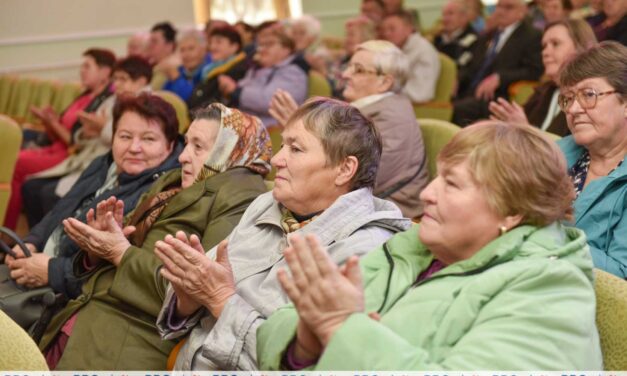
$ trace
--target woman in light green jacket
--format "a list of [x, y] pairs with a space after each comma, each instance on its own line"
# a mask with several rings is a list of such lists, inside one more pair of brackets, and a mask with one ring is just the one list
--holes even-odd
[[392, 238], [361, 260], [361, 272], [356, 259], [350, 259], [343, 268], [334, 267], [314, 237], [297, 240], [284, 253], [292, 274], [282, 273], [279, 279], [294, 304], [276, 312], [258, 331], [258, 356], [260, 369], [299, 369], [313, 366], [319, 370], [602, 370], [602, 358], [595, 320], [595, 298], [592, 280], [592, 263], [584, 234], [579, 230], [562, 226], [559, 221], [572, 215], [573, 189], [565, 170], [565, 162], [558, 148], [536, 129], [494, 122], [485, 122], [464, 129], [443, 149], [438, 160], [439, 176], [420, 194], [426, 208], [421, 224]]

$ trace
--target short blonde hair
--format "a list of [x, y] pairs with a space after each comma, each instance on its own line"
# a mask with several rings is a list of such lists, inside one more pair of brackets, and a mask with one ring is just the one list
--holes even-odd
[[555, 221], [564, 219], [571, 220], [573, 213], [572, 202], [575, 198], [574, 187], [567, 173], [566, 162], [562, 153], [554, 141], [550, 140], [542, 131], [528, 125], [509, 124], [497, 121], [483, 121], [460, 130], [438, 155], [438, 162], [449, 166], [468, 161], [472, 178], [484, 191], [488, 203], [493, 210], [502, 216], [522, 215], [523, 219], [521, 223], [539, 226], [545, 226]]
[[378, 73], [387, 74], [391, 75], [394, 79], [394, 83], [392, 87], [392, 91], [399, 92], [405, 84], [409, 76], [409, 61], [406, 55], [395, 45], [389, 41], [381, 40], [370, 40], [358, 45], [355, 51], [368, 51], [374, 54], [374, 58], [373, 63]]

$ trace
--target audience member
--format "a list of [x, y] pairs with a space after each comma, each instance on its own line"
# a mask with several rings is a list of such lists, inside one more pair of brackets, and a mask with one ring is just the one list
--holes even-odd
[[213, 247], [231, 232], [250, 203], [266, 189], [263, 178], [270, 170], [269, 160], [272, 153], [268, 134], [257, 119], [219, 104], [215, 104], [198, 112], [186, 135], [186, 146], [179, 158], [182, 168], [171, 171], [157, 180], [128, 218], [123, 229], [121, 212], [124, 206], [113, 198], [99, 204], [98, 208], [87, 217], [87, 224], [75, 219], [64, 220], [65, 229], [84, 251], [78, 254], [75, 263], [75, 275], [86, 279], [82, 296], [72, 301], [53, 319], [40, 344], [51, 369], [164, 370], [169, 353], [175, 344], [171, 341], [161, 341], [155, 326], [155, 321], [164, 297], [165, 281], [159, 274], [161, 263], [153, 251], [163, 239], [174, 240], [169, 234], [176, 234], [177, 238], [190, 236], [192, 245], [197, 249]]
[[542, 72], [541, 47], [541, 33], [525, 20], [527, 8], [524, 0], [498, 0], [494, 16], [498, 27], [492, 32], [481, 37], [473, 54], [473, 59], [467, 68], [459, 71], [459, 91], [454, 106], [453, 123], [464, 126], [478, 119], [489, 117], [488, 102], [496, 98], [508, 96], [507, 90], [510, 84], [522, 80], [538, 80]]
[[134, 56], [138, 56], [143, 58], [147, 58], [149, 39], [150, 37], [148, 33], [144, 32], [137, 32], [131, 36], [128, 40], [127, 45], [127, 57]]
[[571, 11], [573, 10], [573, 6], [571, 0], [545, 0], [544, 6], [542, 10], [544, 15], [545, 26], [549, 24], [563, 20], [568, 19]]
[[360, 8], [360, 14], [368, 18], [377, 25], [382, 21], [386, 13], [385, 9], [385, 5], [383, 0], [362, 0]]
[[345, 23], [345, 29], [344, 48], [343, 53], [331, 61], [327, 69], [327, 78], [331, 85], [334, 97], [341, 98], [344, 87], [344, 83], [342, 78], [342, 74], [355, 51], [358, 45], [369, 40], [375, 39], [377, 33], [375, 23], [370, 19], [362, 15], [349, 19]]
[[311, 368], [315, 370], [422, 371], [437, 369], [465, 370], [502, 369], [528, 370], [547, 369], [602, 369], [603, 361], [595, 319], [595, 296], [592, 264], [583, 231], [563, 226], [559, 221], [572, 215], [573, 190], [565, 170], [564, 158], [553, 142], [531, 127], [488, 121], [463, 129], [444, 147], [438, 158], [439, 174], [421, 194], [426, 209], [420, 225], [396, 235], [361, 259], [350, 258], [342, 268], [336, 267], [314, 235], [292, 238], [291, 245], [283, 252], [291, 273], [282, 270], [277, 276], [293, 305], [278, 310], [258, 330], [258, 355], [260, 370]]
[[562, 136], [570, 134], [565, 115], [561, 110], [558, 104], [559, 86], [559, 73], [562, 66], [577, 54], [585, 51], [598, 43], [590, 26], [583, 20], [577, 20], [573, 19], [554, 22], [546, 27], [542, 40], [542, 60], [545, 68], [544, 75], [548, 80], [536, 88], [533, 94], [528, 100], [523, 107], [514, 102], [508, 102], [504, 97], [490, 103], [489, 107], [491, 114], [491, 118], [501, 120], [509, 123], [530, 124], [548, 132]]
[[95, 113], [80, 112], [79, 117], [83, 125], [74, 135], [74, 153], [57, 165], [33, 176], [25, 182], [22, 188], [22, 195], [27, 198], [24, 202], [24, 209], [30, 228], [34, 227], [55, 206], [59, 199], [69, 192], [72, 187], [95, 158], [108, 152], [111, 148], [113, 128], [113, 109], [117, 99], [125, 95], [136, 95], [151, 88], [148, 85], [152, 76], [152, 68], [146, 60], [138, 56], [132, 55], [117, 62], [113, 69], [113, 79], [114, 95], [106, 99], [99, 107]]
[[397, 13], [402, 12], [405, 10], [403, 6], [403, 4], [404, 0], [382, 0], [384, 4], [386, 15], [389, 15]]
[[242, 42], [241, 37], [235, 28], [228, 26], [214, 28], [211, 33], [209, 41], [210, 45], [209, 50], [213, 59], [211, 63], [205, 66], [201, 73], [202, 81], [195, 86], [191, 95], [187, 102], [190, 110], [205, 107], [211, 103], [218, 102], [225, 104], [228, 102], [228, 98], [222, 94], [219, 88], [219, 76], [226, 76], [236, 81], [242, 79], [245, 75], [248, 69], [248, 63], [246, 60], [246, 54], [242, 51]]
[[243, 21], [238, 21], [234, 26], [234, 27], [240, 35], [241, 39], [242, 49], [247, 55], [253, 53], [255, 48], [254, 43], [256, 31], [255, 32], [255, 27]]
[[[271, 161], [277, 172], [273, 191], [260, 196], [248, 209], [226, 241], [210, 250], [205, 258], [195, 239], [175, 239], [171, 237], [157, 244], [155, 251], [164, 264], [161, 274], [172, 282], [158, 320], [158, 326], [165, 339], [174, 339], [190, 333], [177, 358], [175, 369], [256, 370], [256, 329], [273, 311], [288, 302], [277, 281], [277, 272], [286, 266], [282, 253], [295, 234], [317, 234], [335, 263], [341, 264], [352, 255], [362, 255], [364, 251], [382, 243], [394, 233], [408, 228], [409, 223], [393, 204], [373, 197], [370, 190], [374, 184], [381, 148], [381, 141], [372, 123], [355, 108], [344, 103], [324, 98], [315, 98], [305, 103], [291, 118], [283, 132], [284, 145]], [[190, 289], [192, 280], [204, 281], [197, 289]]]
[[279, 89], [283, 89], [289, 92], [299, 105], [306, 99], [308, 78], [306, 73], [295, 62], [295, 49], [294, 42], [287, 34], [284, 28], [277, 24], [269, 24], [257, 34], [257, 51], [255, 55], [256, 67], [249, 69], [244, 78], [237, 82], [232, 78], [226, 75], [218, 76], [218, 83], [222, 95], [229, 97], [231, 105], [260, 118], [265, 126], [269, 127], [275, 124], [271, 116], [268, 112], [272, 95]]
[[196, 85], [201, 82], [203, 69], [212, 62], [212, 57], [207, 52], [207, 39], [204, 32], [194, 29], [190, 29], [180, 34], [177, 41], [178, 51], [182, 64], [175, 69], [166, 70], [168, 80], [163, 87], [164, 90], [173, 92], [185, 101], [189, 100]]
[[221, 28], [227, 26], [231, 26], [228, 22], [220, 19], [210, 19], [206, 22], [204, 30], [208, 40], [210, 37], [210, 35], [213, 30], [217, 28]]
[[409, 77], [402, 91], [412, 102], [419, 103], [426, 102], [434, 98], [435, 93], [435, 89], [440, 70], [440, 63], [437, 50], [424, 38], [415, 30], [412, 21], [412, 15], [406, 12], [389, 14], [384, 19], [381, 28], [381, 32], [384, 39], [391, 42], [401, 49], [409, 59], [410, 65], [410, 70]]
[[79, 245], [69, 238], [62, 224], [63, 219], [74, 217], [83, 221], [99, 201], [114, 197], [125, 202], [125, 214], [136, 205], [142, 193], [146, 191], [163, 172], [179, 167], [177, 160], [183, 146], [178, 141], [178, 125], [174, 108], [158, 97], [145, 94], [135, 97], [126, 97], [117, 104], [114, 111], [112, 151], [94, 160], [73, 187], [24, 239], [27, 246], [33, 253], [32, 257], [24, 258], [18, 246], [13, 250], [22, 257], [16, 260], [9, 259], [8, 264], [17, 283], [29, 287], [36, 287], [48, 285], [56, 292], [75, 299], [80, 293], [83, 279], [73, 274], [73, 258], [80, 250]]
[[45, 129], [45, 133], [39, 134], [48, 141], [42, 146], [31, 146], [20, 151], [17, 160], [11, 183], [11, 194], [3, 224], [10, 229], [15, 229], [22, 205], [21, 187], [28, 176], [47, 169], [61, 163], [68, 155], [68, 149], [72, 142], [72, 136], [82, 125], [78, 115], [80, 111], [93, 112], [102, 104], [111, 93], [110, 86], [110, 77], [115, 61], [115, 56], [110, 50], [93, 48], [84, 52], [80, 69], [80, 78], [84, 91], [59, 115], [51, 107], [41, 108], [31, 108], [32, 113], [40, 120]]
[[[403, 52], [390, 42], [378, 40], [363, 43], [358, 46], [343, 74], [346, 84], [343, 94], [344, 98], [372, 120], [381, 137], [383, 146], [382, 153], [373, 193], [376, 197], [388, 199], [398, 205], [405, 217], [412, 218], [419, 217], [422, 213], [422, 206], [418, 196], [429, 180], [426, 164], [426, 159], [422, 137], [411, 102], [403, 95], [399, 93], [408, 76], [409, 63]], [[287, 122], [297, 106], [287, 93], [278, 90], [271, 103], [270, 113], [283, 125]]]
[[153, 78], [151, 84], [152, 88], [160, 91], [167, 80], [167, 72], [176, 70], [181, 63], [180, 57], [176, 53], [176, 38], [177, 30], [168, 22], [162, 22], [156, 24], [151, 28], [148, 47], [147, 56], [149, 61], [153, 66]]
[[561, 108], [566, 114], [568, 125], [572, 134], [558, 142], [567, 160], [569, 174], [572, 179], [577, 196], [574, 202], [575, 216], [574, 225], [585, 232], [595, 266], [623, 278], [627, 278], [627, 217], [624, 204], [627, 190], [627, 165], [624, 160], [627, 153], [627, 72], [627, 47], [617, 42], [605, 42], [575, 57], [560, 73], [561, 93], [558, 100]]
[[320, 21], [316, 18], [306, 14], [291, 21], [289, 25], [289, 34], [294, 41], [296, 53], [300, 55], [306, 62], [310, 68], [325, 74], [327, 73], [326, 67], [331, 59], [328, 49], [321, 43], [320, 34], [321, 28]]
[[623, 0], [603, 0], [602, 5], [601, 12], [594, 16], [589, 17], [588, 21], [592, 26], [599, 41], [614, 40], [619, 42], [627, 46], [627, 1]]
[[484, 15], [484, 5], [482, 0], [465, 0], [468, 7], [469, 12], [468, 16], [470, 24], [477, 33], [484, 33], [486, 26]]
[[469, 9], [466, 0], [449, 0], [444, 6], [442, 10], [442, 32], [434, 38], [434, 45], [438, 51], [445, 54], [454, 60], [459, 70], [463, 69], [472, 61], [474, 48], [478, 37], [476, 32], [470, 24]]

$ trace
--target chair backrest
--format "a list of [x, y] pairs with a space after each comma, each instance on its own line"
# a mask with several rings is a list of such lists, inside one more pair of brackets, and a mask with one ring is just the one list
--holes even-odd
[[440, 73], [436, 85], [436, 89], [434, 99], [434, 101], [446, 102], [450, 102], [454, 92], [457, 75], [457, 67], [455, 61], [443, 53], [439, 53], [440, 67]]
[[188, 109], [186, 103], [177, 95], [171, 92], [167, 91], [160, 90], [158, 91], [154, 91], [153, 94], [157, 95], [172, 105], [175, 109], [179, 124], [179, 133], [184, 134], [189, 126], [190, 124], [190, 119]]
[[0, 174], [0, 222], [4, 221], [5, 216], [11, 192], [11, 183], [17, 157], [21, 146], [22, 138], [22, 131], [16, 122], [7, 116], [0, 115], [0, 141]]
[[0, 311], [0, 370], [48, 371], [48, 367], [42, 354], [35, 343], [24, 330], [11, 319], [4, 312]]
[[52, 107], [59, 115], [79, 96], [81, 92], [81, 88], [79, 84], [70, 82], [66, 82], [57, 86], [55, 84], [55, 91], [52, 103]]
[[[56, 84], [52, 81], [48, 80], [34, 80], [33, 85], [33, 94], [30, 101], [29, 106], [33, 106], [41, 108], [49, 106], [52, 106], [55, 93], [56, 93], [58, 84]], [[29, 122], [34, 122], [38, 121], [33, 114], [28, 110], [24, 119]]]
[[440, 73], [436, 85], [435, 95], [433, 100], [426, 103], [415, 104], [414, 109], [416, 117], [421, 118], [427, 118], [438, 119], [448, 121], [452, 118], [453, 107], [451, 101], [455, 88], [457, 76], [457, 68], [455, 62], [449, 57], [443, 53], [439, 53], [440, 67]]
[[508, 93], [511, 101], [515, 102], [520, 105], [523, 106], [531, 96], [536, 88], [541, 82], [535, 81], [518, 81], [511, 84], [508, 88]]
[[6, 113], [15, 119], [20, 122], [24, 121], [29, 110], [31, 99], [34, 93], [34, 83], [33, 79], [27, 78], [18, 78], [12, 90]]
[[8, 110], [8, 106], [10, 101], [11, 94], [16, 81], [16, 77], [9, 75], [0, 75], [0, 114], [6, 114]]
[[308, 78], [308, 97], [321, 96], [326, 97], [330, 97], [332, 94], [332, 90], [330, 85], [326, 77], [319, 72], [312, 70], [310, 70]]
[[599, 269], [595, 269], [595, 291], [597, 300], [596, 311], [596, 321], [599, 332], [604, 365], [604, 370], [627, 370], [627, 281]]
[[427, 165], [430, 179], [433, 179], [437, 174], [437, 156], [440, 151], [452, 138], [461, 128], [449, 122], [436, 119], [425, 119], [421, 118], [417, 119], [422, 133], [423, 142], [425, 147], [425, 154], [427, 158]]

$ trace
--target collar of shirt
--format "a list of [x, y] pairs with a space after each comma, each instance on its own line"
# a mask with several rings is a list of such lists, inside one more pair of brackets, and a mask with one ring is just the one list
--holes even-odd
[[361, 109], [378, 101], [395, 93], [389, 91], [384, 93], [379, 94], [375, 94], [358, 99], [352, 102], [351, 103], [351, 104], [359, 109]]

